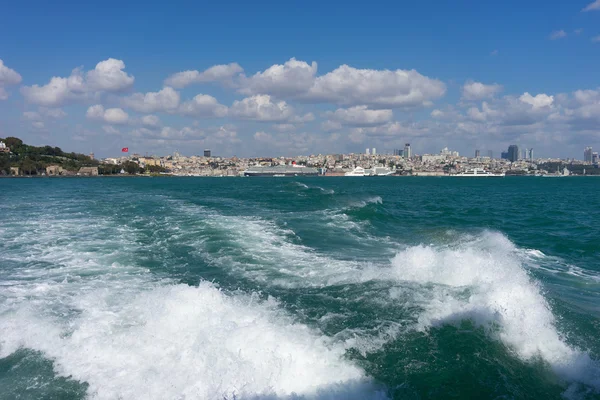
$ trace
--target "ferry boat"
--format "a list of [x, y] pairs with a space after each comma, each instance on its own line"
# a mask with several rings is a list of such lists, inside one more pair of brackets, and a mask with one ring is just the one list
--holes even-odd
[[353, 171], [347, 172], [346, 171], [345, 176], [357, 177], [358, 176], [362, 177], [371, 175], [365, 169], [361, 167], [356, 167]]
[[483, 169], [479, 168], [473, 168], [465, 171], [461, 173], [453, 175], [453, 176], [460, 177], [505, 177], [505, 173], [504, 172], [500, 173], [492, 173]]
[[315, 168], [296, 166], [277, 165], [275, 166], [252, 166], [242, 172], [242, 176], [267, 177], [286, 177], [309, 176], [319, 176], [319, 170]]

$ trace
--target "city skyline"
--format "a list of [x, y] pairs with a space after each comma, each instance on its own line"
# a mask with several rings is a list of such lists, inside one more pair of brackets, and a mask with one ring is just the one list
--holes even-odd
[[[499, 4], [437, 3], [434, 12], [427, 6], [377, 2], [368, 10], [320, 5], [304, 2], [297, 6], [304, 11], [296, 14], [293, 2], [258, 11], [245, 3], [236, 4], [236, 13], [230, 13], [231, 4], [203, 6], [180, 4], [191, 9], [183, 16], [179, 8], [152, 3], [143, 11], [120, 3], [86, 4], [79, 9], [39, 2], [9, 4], [0, 34], [15, 38], [0, 51], [0, 137], [18, 136], [35, 145], [50, 143], [84, 153], [94, 152], [98, 157], [116, 156], [123, 146], [138, 152], [164, 154], [177, 150], [200, 155], [206, 147], [223, 156], [293, 156], [303, 154], [362, 153], [366, 147], [389, 153], [411, 142], [413, 153], [434, 154], [445, 147], [473, 156], [475, 150], [499, 155], [513, 143], [523, 150], [535, 147], [537, 156], [581, 159], [585, 146], [600, 147], [600, 87], [592, 83], [600, 60], [600, 5], [587, 0], [561, 4], [503, 2]], [[121, 12], [109, 31], [94, 18], [115, 8]], [[542, 21], [534, 17], [542, 7], [552, 17]], [[229, 21], [227, 33], [215, 21]], [[69, 28], [55, 28], [62, 20]]]

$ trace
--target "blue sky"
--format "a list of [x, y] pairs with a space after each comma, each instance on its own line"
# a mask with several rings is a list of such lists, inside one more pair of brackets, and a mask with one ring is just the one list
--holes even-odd
[[[463, 1], [337, 3], [305, 2], [222, 2], [218, 4], [181, 1], [148, 3], [106, 1], [99, 3], [22, 1], [4, 5], [0, 25], [0, 104], [0, 137], [15, 135], [33, 144], [56, 144], [69, 151], [94, 152], [100, 156], [117, 155], [122, 146], [141, 153], [165, 154], [177, 150], [188, 155], [200, 153], [206, 146], [222, 156], [286, 155], [359, 151], [371, 146], [388, 153], [410, 141], [416, 153], [435, 153], [446, 146], [466, 154], [489, 150], [498, 153], [512, 143], [534, 148], [537, 156], [582, 157], [583, 146], [600, 146], [600, 1], [587, 0], [566, 2], [528, 1], [481, 2]], [[167, 78], [184, 71], [197, 71], [177, 80]]]

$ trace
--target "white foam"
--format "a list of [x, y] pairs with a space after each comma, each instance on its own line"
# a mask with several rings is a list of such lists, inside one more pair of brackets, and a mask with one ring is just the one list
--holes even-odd
[[521, 264], [516, 247], [504, 235], [487, 232], [477, 239], [451, 247], [416, 246], [399, 253], [392, 261], [393, 271], [397, 279], [428, 285], [434, 284], [432, 290], [423, 294], [422, 305], [425, 310], [419, 319], [420, 329], [427, 329], [432, 326], [469, 319], [486, 328], [490, 334], [503, 342], [525, 361], [540, 356], [562, 377], [568, 380], [581, 382], [600, 391], [600, 366], [585, 353], [568, 345], [557, 329], [554, 316], [548, 303], [542, 294], [539, 284], [531, 278]]
[[296, 324], [282, 312], [274, 300], [262, 302], [250, 296], [227, 296], [209, 283], [201, 283], [198, 288], [185, 285], [169, 285], [138, 293], [122, 295], [103, 288], [73, 299], [73, 305], [82, 312], [78, 317], [62, 323], [39, 317], [32, 309], [23, 306], [10, 316], [4, 315], [0, 318], [3, 334], [0, 340], [1, 356], [6, 356], [21, 346], [41, 351], [54, 361], [58, 372], [89, 384], [88, 395], [101, 399], [193, 398], [204, 399], [276, 397], [283, 398], [296, 394], [302, 398], [386, 398], [365, 376], [361, 369], [344, 360], [344, 347], [333, 343], [327, 338], [301, 324]]
[[[39, 351], [52, 360], [57, 373], [89, 384], [88, 396], [99, 399], [127, 398], [132, 399], [168, 398], [221, 399], [226, 398], [279, 399], [386, 398], [385, 393], [366, 376], [362, 369], [345, 359], [346, 344], [296, 322], [272, 299], [261, 301], [255, 296], [240, 293], [227, 295], [213, 285], [205, 282], [196, 287], [178, 284], [151, 274], [143, 268], [127, 265], [131, 248], [140, 249], [135, 230], [110, 226], [110, 221], [57, 220], [38, 223], [37, 235], [17, 235], [16, 227], [10, 229], [12, 261], [21, 261], [21, 266], [2, 273], [3, 285], [0, 289], [0, 357], [5, 357], [22, 347]], [[90, 224], [96, 224], [90, 235], [85, 231]], [[0, 261], [8, 259], [1, 254]]]

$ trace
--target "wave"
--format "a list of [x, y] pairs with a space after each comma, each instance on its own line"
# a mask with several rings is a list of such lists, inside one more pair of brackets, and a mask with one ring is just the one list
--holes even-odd
[[600, 364], [587, 353], [570, 346], [558, 330], [556, 320], [539, 284], [523, 268], [518, 249], [504, 236], [498, 233], [486, 232], [476, 239], [445, 247], [423, 246], [411, 247], [397, 254], [392, 261], [392, 272], [398, 280], [412, 282], [426, 286], [433, 285], [430, 290], [422, 292], [421, 304], [424, 309], [418, 320], [418, 328], [425, 331], [432, 327], [449, 323], [453, 324], [468, 319], [485, 328], [489, 335], [503, 342], [521, 358], [526, 361], [541, 357], [561, 377], [571, 382], [580, 382], [600, 392]]
[[336, 192], [332, 189], [326, 189], [322, 187], [318, 186], [310, 186], [304, 183], [295, 181], [293, 183], [297, 186], [301, 188], [309, 190], [312, 189], [317, 190], [323, 193], [324, 194], [333, 194]]
[[[37, 224], [37, 235], [18, 237], [12, 232], [11, 262], [21, 261], [2, 276], [3, 286], [0, 296], [0, 357], [4, 358], [22, 348], [38, 351], [53, 362], [56, 374], [88, 384], [87, 396], [99, 399], [129, 398], [278, 399], [387, 398], [385, 389], [378, 386], [356, 365], [345, 359], [346, 346], [314, 329], [297, 322], [273, 299], [260, 300], [257, 295], [242, 292], [226, 293], [213, 284], [203, 281], [197, 286], [184, 285], [157, 276], [138, 266], [129, 254], [132, 247], [139, 246], [139, 232], [99, 220], [53, 220]], [[89, 226], [96, 226], [101, 233], [94, 230], [86, 231]]]

